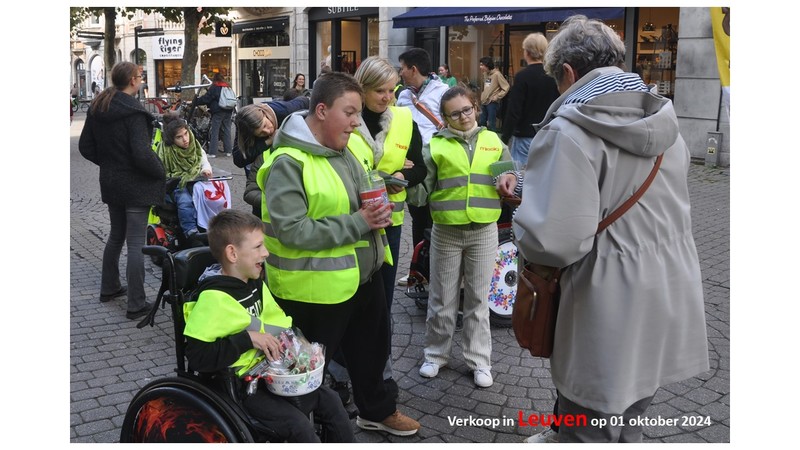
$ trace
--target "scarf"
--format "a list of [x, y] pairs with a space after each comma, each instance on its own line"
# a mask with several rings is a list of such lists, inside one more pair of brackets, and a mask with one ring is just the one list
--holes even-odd
[[196, 178], [200, 173], [201, 169], [203, 149], [196, 140], [192, 132], [189, 130], [190, 140], [188, 148], [184, 149], [175, 144], [166, 146], [163, 142], [159, 145], [157, 153], [164, 165], [167, 177], [180, 177], [179, 187], [184, 188], [188, 182]]

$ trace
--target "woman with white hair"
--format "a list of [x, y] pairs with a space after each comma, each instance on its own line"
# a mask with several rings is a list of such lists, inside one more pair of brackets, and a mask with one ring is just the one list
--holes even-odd
[[[692, 231], [687, 176], [691, 156], [680, 134], [672, 101], [650, 91], [637, 74], [623, 71], [625, 47], [618, 35], [602, 22], [575, 15], [564, 22], [549, 45], [544, 60], [545, 71], [556, 80], [561, 96], [552, 104], [531, 145], [522, 192], [522, 202], [512, 222], [520, 254], [531, 263], [563, 269], [560, 279], [561, 294], [551, 363], [552, 378], [558, 391], [558, 414], [586, 415], [586, 425], [558, 428], [558, 442], [641, 442], [643, 429], [628, 420], [643, 415], [659, 387], [692, 377], [709, 370], [702, 278]], [[598, 223], [631, 197], [648, 176], [662, 155], [654, 180], [638, 202], [598, 235]], [[591, 426], [593, 419], [606, 419], [606, 427]]]

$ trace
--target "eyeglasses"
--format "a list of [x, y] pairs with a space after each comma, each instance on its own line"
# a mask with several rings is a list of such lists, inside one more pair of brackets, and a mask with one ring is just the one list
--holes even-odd
[[452, 120], [458, 120], [462, 115], [466, 117], [470, 116], [472, 115], [474, 111], [474, 107], [473, 106], [469, 106], [457, 111], [455, 111], [446, 115]]

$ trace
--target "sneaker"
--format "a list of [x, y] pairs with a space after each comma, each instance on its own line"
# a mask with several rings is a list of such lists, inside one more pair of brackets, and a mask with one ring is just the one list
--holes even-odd
[[136, 311], [129, 311], [126, 313], [126, 317], [131, 320], [135, 320], [145, 316], [149, 313], [153, 306], [153, 304], [149, 302], [145, 302], [145, 306], [143, 308]]
[[399, 436], [409, 436], [417, 433], [420, 427], [419, 423], [396, 410], [393, 414], [388, 417], [381, 422], [376, 422], [357, 417], [356, 422], [357, 426], [365, 430], [371, 430], [376, 431], [381, 430]]
[[397, 285], [400, 286], [407, 286], [408, 284], [408, 275], [406, 275], [397, 280]]
[[209, 154], [208, 153], [207, 158], [212, 159], [218, 157], [215, 155]]
[[459, 332], [463, 330], [463, 314], [460, 310], [458, 313], [456, 322], [455, 327], [455, 332]]
[[525, 443], [558, 443], [558, 435], [555, 431], [550, 428], [548, 428], [543, 431], [537, 434], [531, 436], [524, 440]]
[[432, 378], [437, 376], [440, 368], [446, 365], [439, 365], [435, 363], [425, 361], [419, 370], [419, 374], [423, 377]]
[[127, 287], [128, 286], [122, 285], [118, 291], [112, 294], [107, 295], [101, 294], [100, 297], [100, 302], [105, 303], [117, 298], [124, 296], [127, 294]]
[[474, 372], [474, 383], [479, 387], [485, 388], [492, 386], [493, 382], [493, 377], [492, 377], [490, 369], [476, 369]]

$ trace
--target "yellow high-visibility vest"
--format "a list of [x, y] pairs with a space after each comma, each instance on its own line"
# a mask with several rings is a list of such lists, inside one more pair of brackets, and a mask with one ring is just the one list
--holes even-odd
[[434, 224], [461, 225], [472, 223], [485, 223], [496, 222], [501, 213], [501, 204], [490, 170], [490, 164], [499, 161], [503, 150], [502, 142], [496, 133], [483, 129], [478, 136], [471, 165], [467, 154], [459, 141], [453, 138], [434, 136], [430, 142], [430, 151], [438, 171], [437, 181], [433, 191], [430, 195], [430, 204], [431, 214]]

